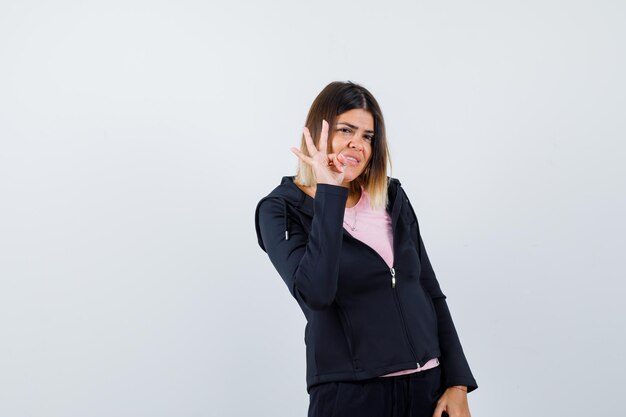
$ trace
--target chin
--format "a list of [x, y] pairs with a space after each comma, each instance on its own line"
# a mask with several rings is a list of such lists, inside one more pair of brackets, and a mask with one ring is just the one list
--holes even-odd
[[355, 173], [347, 170], [344, 176], [344, 182], [351, 182], [358, 178], [361, 174], [362, 172]]

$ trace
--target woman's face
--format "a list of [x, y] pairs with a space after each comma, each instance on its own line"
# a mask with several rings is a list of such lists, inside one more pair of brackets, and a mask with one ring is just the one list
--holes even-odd
[[344, 169], [344, 184], [351, 182], [359, 176], [365, 169], [369, 163], [372, 155], [372, 144], [374, 139], [374, 119], [372, 115], [369, 111], [362, 109], [353, 109], [340, 114], [337, 118], [335, 126], [331, 128], [331, 142], [332, 152], [337, 154], [341, 153], [347, 160], [347, 164]]

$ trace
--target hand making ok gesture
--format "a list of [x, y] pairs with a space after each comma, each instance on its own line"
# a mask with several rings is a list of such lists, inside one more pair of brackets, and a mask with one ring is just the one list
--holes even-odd
[[337, 154], [327, 152], [328, 135], [329, 127], [327, 122], [323, 120], [319, 143], [319, 151], [315, 146], [309, 130], [306, 126], [303, 129], [309, 157], [296, 148], [292, 146], [291, 151], [303, 161], [312, 167], [318, 184], [322, 184], [341, 185], [344, 178], [344, 168], [346, 164], [346, 159], [341, 153]]

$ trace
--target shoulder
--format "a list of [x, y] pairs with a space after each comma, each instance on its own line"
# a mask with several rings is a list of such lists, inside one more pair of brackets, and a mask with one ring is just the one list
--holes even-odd
[[276, 227], [283, 224], [288, 223], [289, 209], [301, 211], [308, 210], [305, 203], [306, 195], [294, 182], [294, 176], [284, 176], [279, 184], [268, 194], [260, 199], [256, 205], [255, 214], [255, 223], [257, 231], [260, 236], [261, 228]]
[[400, 180], [392, 177], [388, 177], [389, 179], [389, 195], [395, 197], [397, 196], [401, 198], [402, 202], [403, 212], [405, 216], [413, 222], [417, 222], [417, 217], [416, 213], [406, 192], [402, 186]]
[[405, 200], [409, 200], [406, 193], [402, 187], [401, 182], [398, 178], [388, 176], [388, 193], [390, 197], [394, 197], [399, 193]]
[[281, 235], [286, 228], [287, 211], [286, 200], [278, 196], [274, 196], [270, 193], [269, 195], [262, 198], [257, 204], [255, 211], [255, 217], [254, 221], [258, 245], [265, 251], [267, 251], [265, 245], [263, 235], [267, 239], [268, 236]]
[[387, 176], [388, 183], [391, 187], [391, 184], [395, 184], [400, 185], [401, 183], [399, 179], [394, 177]]
[[255, 223], [258, 235], [260, 232], [260, 218], [269, 215], [274, 215], [283, 212], [283, 208], [288, 200], [293, 197], [293, 192], [292, 188], [295, 188], [292, 181], [290, 187], [290, 177], [284, 176], [279, 184], [270, 192], [259, 200], [256, 205], [255, 212]]

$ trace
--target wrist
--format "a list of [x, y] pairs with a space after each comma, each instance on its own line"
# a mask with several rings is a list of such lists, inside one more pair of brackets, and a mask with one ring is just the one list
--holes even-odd
[[465, 392], [463, 393], [467, 393], [467, 386], [459, 385], [454, 385], [456, 386], [450, 386], [449, 388], [455, 389]]

